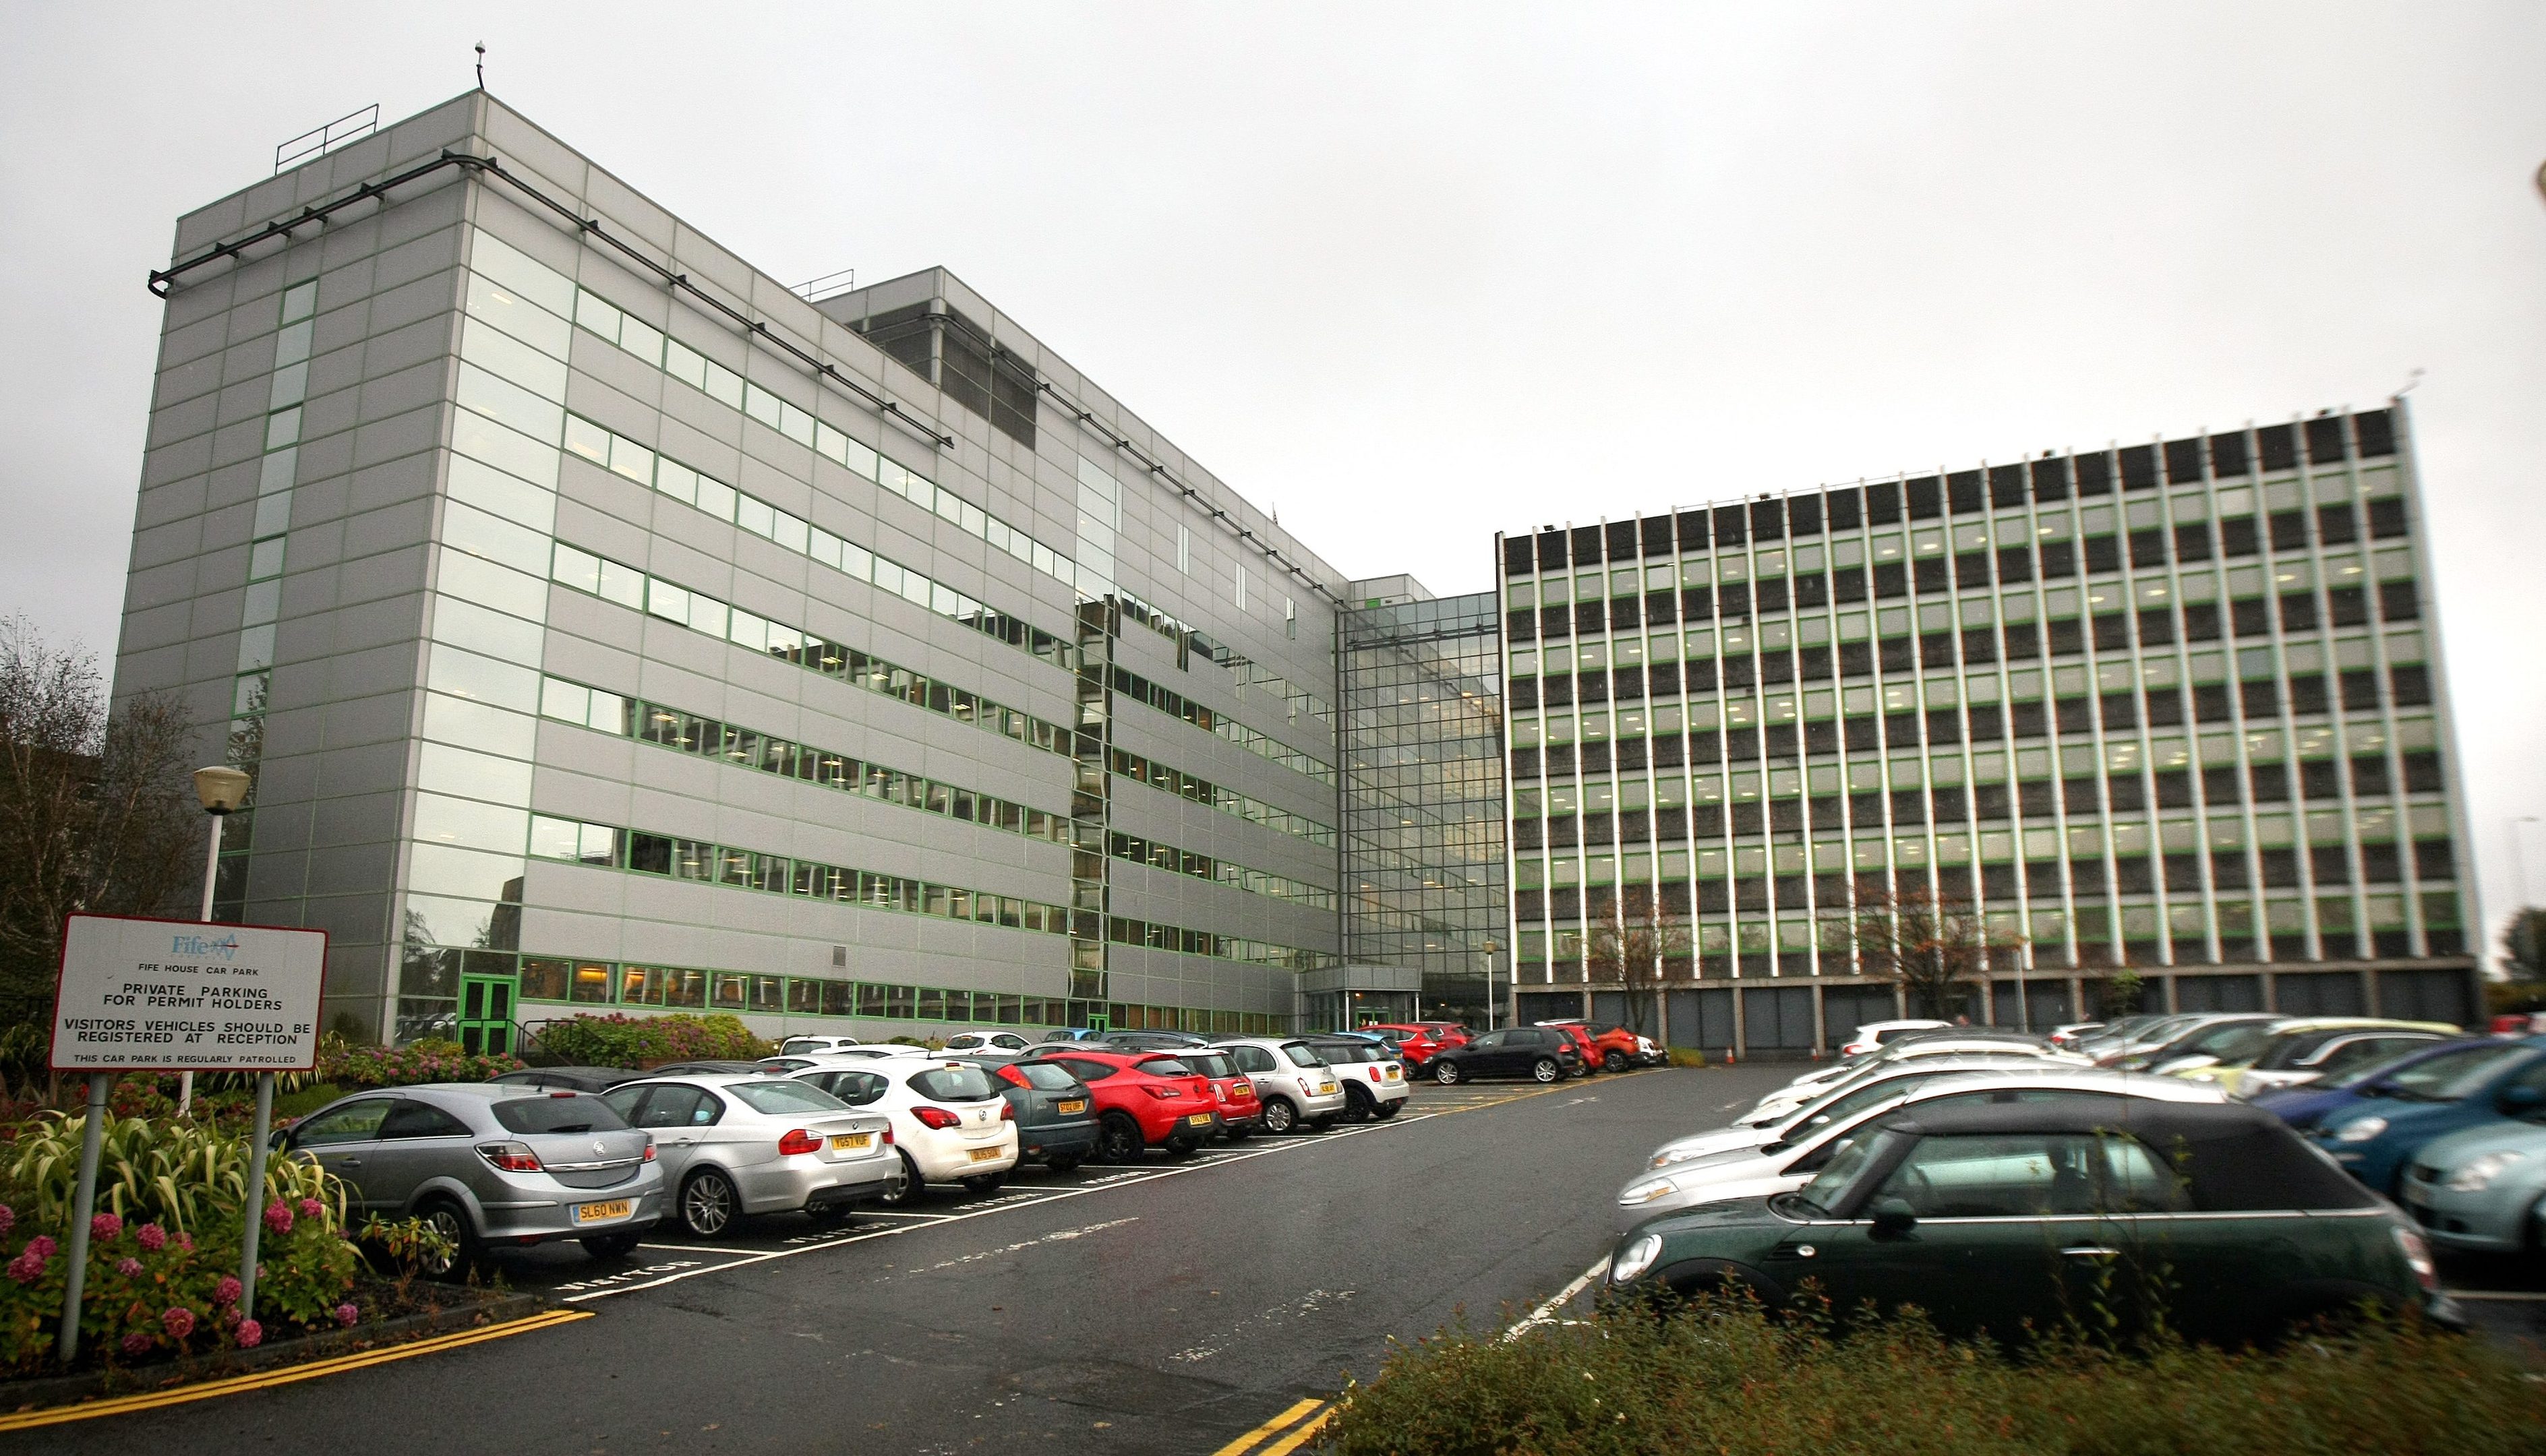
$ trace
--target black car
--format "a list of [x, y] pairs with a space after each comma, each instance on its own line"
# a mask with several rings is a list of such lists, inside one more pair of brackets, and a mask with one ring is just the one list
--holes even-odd
[[1429, 1064], [1434, 1080], [1444, 1086], [1496, 1077], [1525, 1078], [1551, 1085], [1570, 1077], [1584, 1075], [1587, 1069], [1571, 1039], [1564, 1031], [1540, 1027], [1506, 1027], [1482, 1033], [1463, 1045], [1436, 1052]]
[[[1049, 1061], [1020, 1061], [1005, 1055], [953, 1054], [942, 1059], [980, 1067], [993, 1081], [1012, 1109], [1018, 1133], [1021, 1163], [1038, 1163], [1058, 1173], [1075, 1169], [1097, 1149], [1100, 1128], [1090, 1090], [1063, 1067]], [[847, 1072], [850, 1077], [874, 1075]]]
[[2188, 1337], [2235, 1342], [2267, 1338], [2299, 1321], [2344, 1315], [2366, 1302], [2456, 1326], [2463, 1319], [2438, 1285], [2425, 1243], [2394, 1207], [2356, 1183], [2267, 1112], [2242, 1104], [2077, 1096], [1902, 1111], [1858, 1131], [1801, 1190], [1658, 1216], [1622, 1235], [1612, 1251], [1610, 1288], [1636, 1294], [1743, 1290], [1774, 1306], [1812, 1289], [1835, 1311], [1916, 1305], [1948, 1335], [1985, 1332], [2004, 1341], [2111, 1314], [2134, 1323], [2157, 1314]]
[[1198, 1035], [1166, 1030], [1120, 1030], [1103, 1032], [1089, 1039], [1093, 1043], [1113, 1050], [1126, 1051], [1177, 1050], [1210, 1045], [1209, 1039]]
[[502, 1074], [489, 1080], [492, 1084], [556, 1089], [598, 1093], [624, 1083], [640, 1079], [651, 1074], [626, 1069], [580, 1066], [525, 1068]]

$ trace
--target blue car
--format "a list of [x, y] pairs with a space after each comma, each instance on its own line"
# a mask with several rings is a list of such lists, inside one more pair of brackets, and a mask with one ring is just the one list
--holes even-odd
[[2392, 1195], [2399, 1193], [2404, 1170], [2416, 1152], [2437, 1138], [2461, 1129], [2546, 1109], [2546, 1036], [2467, 1045], [2362, 1083], [2360, 1099], [2349, 1107], [2323, 1117], [2312, 1135], [2317, 1143], [2371, 1189]]
[[2546, 1117], [2544, 1104], [2514, 1119], [2473, 1126], [2430, 1143], [2415, 1155], [2403, 1186], [2404, 1203], [2433, 1244], [2453, 1251], [2504, 1254], [2530, 1254], [2539, 1251], [2539, 1221], [2546, 1213]]
[[2308, 1133], [2328, 1117], [2357, 1105], [2366, 1096], [2376, 1095], [2364, 1091], [2365, 1086], [2432, 1058], [2468, 1048], [2499, 1044], [2495, 1037], [2460, 1039], [2418, 1050], [2376, 1065], [2359, 1069], [2328, 1082], [2264, 1092], [2248, 1098], [2251, 1104], [2273, 1113], [2298, 1132]]

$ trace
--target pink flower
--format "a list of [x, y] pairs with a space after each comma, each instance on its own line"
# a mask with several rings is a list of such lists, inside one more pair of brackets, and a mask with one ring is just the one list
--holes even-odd
[[6, 1271], [9, 1277], [23, 1285], [31, 1284], [41, 1277], [47, 1261], [36, 1254], [32, 1247], [6, 1264]]
[[321, 1217], [324, 1211], [324, 1206], [321, 1201], [315, 1198], [303, 1198], [298, 1205], [298, 1212], [302, 1217], [315, 1219]]
[[170, 1336], [181, 1341], [187, 1338], [194, 1331], [197, 1318], [191, 1310], [183, 1306], [172, 1306], [163, 1312], [160, 1322]]
[[139, 1277], [144, 1271], [144, 1265], [136, 1258], [127, 1256], [118, 1261], [116, 1265], [117, 1272], [127, 1278]]
[[121, 1342], [122, 1348], [127, 1355], [137, 1355], [148, 1351], [156, 1343], [152, 1335], [141, 1332], [134, 1332], [125, 1335]]
[[217, 1282], [214, 1293], [215, 1303], [225, 1306], [234, 1304], [241, 1295], [242, 1287], [240, 1280], [234, 1276], [225, 1275]]
[[266, 1209], [263, 1216], [267, 1228], [277, 1236], [289, 1234], [294, 1224], [294, 1217], [291, 1207], [280, 1199], [276, 1199]]
[[0, 1237], [4, 1237], [13, 1228], [15, 1219], [14, 1209], [4, 1204], [0, 1204]]
[[242, 1348], [253, 1348], [261, 1342], [262, 1332], [260, 1323], [252, 1319], [240, 1321], [235, 1331], [236, 1344]]
[[195, 1245], [190, 1234], [181, 1230], [175, 1237], [176, 1246], [182, 1251], [190, 1253], [194, 1251]]
[[338, 1305], [332, 1313], [341, 1327], [350, 1328], [359, 1321], [360, 1313], [356, 1305], [350, 1302]]
[[116, 1214], [110, 1212], [95, 1215], [92, 1220], [91, 1235], [94, 1241], [112, 1241], [121, 1235], [124, 1221]]
[[39, 1235], [30, 1241], [26, 1248], [25, 1253], [36, 1257], [41, 1261], [49, 1258], [57, 1250], [56, 1242], [49, 1235]]
[[166, 1231], [154, 1222], [141, 1225], [136, 1231], [136, 1238], [141, 1248], [146, 1252], [156, 1253], [164, 1249], [169, 1241]]

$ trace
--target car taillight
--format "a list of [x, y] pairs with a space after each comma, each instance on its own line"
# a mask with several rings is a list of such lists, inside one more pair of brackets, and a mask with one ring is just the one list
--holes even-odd
[[817, 1152], [822, 1145], [822, 1138], [805, 1129], [796, 1129], [788, 1132], [779, 1140], [778, 1149], [781, 1156], [791, 1156]]
[[1174, 1088], [1155, 1085], [1150, 1085], [1143, 1089], [1155, 1098], [1166, 1099], [1180, 1098], [1183, 1094], [1181, 1091]]
[[1000, 1121], [1011, 1122], [1016, 1120], [1014, 1105], [1003, 1100], [1000, 1109]]
[[649, 1137], [642, 1154], [641, 1162], [656, 1162], [657, 1153], [655, 1144]]
[[959, 1125], [961, 1119], [956, 1113], [940, 1107], [922, 1105], [913, 1108], [913, 1115], [924, 1125], [930, 1128], [941, 1130], [953, 1128]]
[[543, 1166], [537, 1156], [527, 1145], [517, 1142], [498, 1142], [478, 1146], [476, 1150], [490, 1165], [500, 1171], [519, 1173], [540, 1172]]
[[891, 1147], [894, 1145], [894, 1137], [891, 1129], [889, 1124], [881, 1133], [881, 1146]]
[[2402, 1225], [2396, 1225], [2393, 1230], [2396, 1241], [2420, 1286], [2427, 1291], [2438, 1289], [2435, 1266], [2427, 1244], [2418, 1232]]
[[1368, 1079], [1375, 1083], [1382, 1081], [1382, 1075], [1378, 1066], [1374, 1065], [1368, 1069]]

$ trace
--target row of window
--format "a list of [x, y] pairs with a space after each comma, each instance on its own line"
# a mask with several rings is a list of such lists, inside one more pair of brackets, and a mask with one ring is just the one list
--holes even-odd
[[[530, 817], [530, 851], [534, 856], [674, 878], [1054, 934], [1073, 934], [1072, 912], [1066, 907], [671, 836], [536, 814]], [[1112, 917], [1106, 932], [1113, 941], [1223, 959], [1294, 969], [1316, 969], [1334, 961], [1325, 953], [1235, 936]], [[1098, 915], [1078, 911], [1080, 937], [1093, 938]]]
[[1196, 727], [1200, 727], [1269, 761], [1330, 785], [1335, 782], [1334, 767], [1314, 755], [1295, 749], [1232, 718], [1194, 701], [1169, 688], [1116, 665], [1111, 671], [1114, 690]]
[[1336, 844], [1334, 828], [1307, 816], [1300, 815], [1123, 749], [1110, 749], [1109, 767], [1113, 773], [1147, 784], [1193, 802], [1200, 803], [1323, 847]]
[[2255, 473], [2278, 474], [2298, 469], [2302, 438], [2309, 466], [2338, 471], [2349, 458], [2378, 459], [2396, 454], [2393, 418], [2384, 410], [2177, 441], [2139, 445], [1867, 485], [1847, 486], [1768, 500], [1508, 536], [1504, 544], [1506, 570], [1515, 574], [1605, 560], [1624, 560], [1756, 539], [1770, 540], [1899, 522], [2049, 502], [2157, 488], [2163, 483], [2181, 485], [2240, 479]]
[[1119, 832], [1107, 833], [1108, 852], [1115, 858], [1319, 909], [1333, 909], [1334, 892], [1315, 885], [1244, 867], [1229, 860]]

